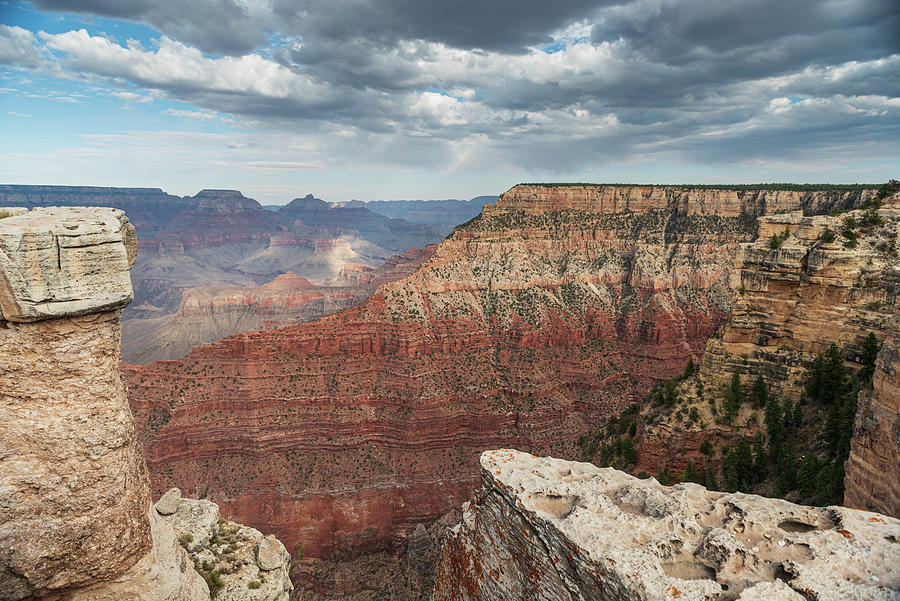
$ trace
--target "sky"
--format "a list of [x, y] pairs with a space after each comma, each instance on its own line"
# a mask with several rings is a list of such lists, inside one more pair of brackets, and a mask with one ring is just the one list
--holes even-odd
[[310, 192], [326, 200], [462, 198], [499, 193], [519, 182], [554, 181], [646, 183], [877, 182], [900, 177], [900, 2], [894, 0], [429, 0], [0, 0], [0, 183], [161, 187], [172, 194], [189, 195], [203, 188], [234, 188], [264, 203], [283, 203]]

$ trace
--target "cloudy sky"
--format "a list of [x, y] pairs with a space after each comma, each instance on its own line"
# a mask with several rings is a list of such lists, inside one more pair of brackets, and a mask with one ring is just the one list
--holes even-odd
[[519, 181], [571, 181], [655, 183], [878, 182], [900, 175], [900, 2], [894, 0], [163, 0], [0, 0], [0, 183], [149, 186], [189, 195], [204, 187], [237, 188], [264, 202], [283, 202], [309, 191], [329, 200], [392, 198], [460, 198], [501, 192]]

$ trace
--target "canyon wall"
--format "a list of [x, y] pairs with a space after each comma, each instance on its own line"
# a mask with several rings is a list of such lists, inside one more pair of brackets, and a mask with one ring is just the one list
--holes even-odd
[[844, 505], [874, 511], [900, 517], [900, 378], [898, 374], [898, 362], [900, 358], [900, 335], [895, 321], [883, 342], [877, 361], [872, 391], [861, 391], [849, 456], [845, 469], [846, 474]]
[[463, 517], [443, 546], [432, 599], [439, 601], [530, 599], [620, 601], [679, 599], [683, 600], [802, 601], [809, 599], [886, 600], [900, 597], [900, 563], [896, 562], [900, 523], [897, 519], [842, 507], [808, 507], [754, 495], [711, 492], [693, 483], [664, 488], [652, 478], [638, 479], [617, 470], [508, 450], [488, 451], [480, 457], [482, 487], [463, 508]]
[[[209, 587], [176, 541], [176, 532], [151, 506], [149, 481], [120, 371], [120, 311], [133, 298], [129, 274], [138, 246], [133, 228], [121, 210], [99, 208], [0, 209], [0, 600], [64, 599], [71, 601], [202, 601], [210, 598]], [[287, 560], [282, 565], [281, 587], [289, 590]], [[254, 599], [277, 601], [273, 596]]]
[[[700, 446], [707, 441], [720, 448], [744, 436], [752, 436], [761, 429], [760, 408], [745, 402], [730, 425], [710, 410], [712, 401], [721, 400], [734, 374], [738, 374], [748, 392], [757, 376], [763, 377], [771, 394], [796, 401], [804, 398], [804, 387], [815, 357], [834, 343], [848, 366], [857, 372], [862, 366], [863, 343], [870, 333], [882, 344], [875, 374], [873, 391], [862, 391], [851, 446], [851, 456], [846, 466], [846, 505], [900, 516], [900, 490], [894, 484], [900, 480], [900, 400], [896, 384], [896, 368], [900, 283], [896, 246], [900, 227], [900, 197], [887, 198], [878, 209], [856, 210], [833, 216], [805, 216], [797, 212], [759, 218], [759, 239], [740, 246], [735, 258], [733, 312], [726, 326], [708, 342], [698, 375], [678, 385], [677, 392], [681, 405], [670, 410], [645, 405], [638, 435], [638, 469], [654, 473], [664, 466], [678, 473], [690, 462], [701, 466], [706, 460]], [[813, 403], [804, 405], [811, 440], [820, 439], [825, 417]], [[798, 449], [801, 454], [820, 452], [821, 444], [812, 443], [810, 448]], [[687, 412], [695, 412], [699, 419], [682, 419]]]
[[301, 544], [307, 558], [294, 567], [294, 578], [311, 594], [337, 597], [379, 592], [374, 583], [397, 580], [414, 531], [452, 510], [477, 487], [479, 452], [505, 444], [568, 457], [580, 456], [576, 441], [606, 416], [643, 397], [653, 383], [681, 372], [688, 357], [700, 358], [708, 338], [730, 315], [732, 291], [729, 285], [738, 244], [755, 239], [757, 215], [772, 209], [828, 208], [858, 201], [869, 192], [698, 191], [670, 188], [629, 188], [626, 205], [605, 202], [625, 194], [626, 188], [595, 186], [575, 194], [571, 188], [516, 186], [441, 243], [434, 255], [408, 278], [383, 285], [365, 303], [316, 322], [267, 331], [248, 332], [197, 348], [184, 359], [126, 368], [130, 400], [148, 456], [155, 492], [174, 487], [217, 501], [226, 515], [277, 535], [291, 548]]

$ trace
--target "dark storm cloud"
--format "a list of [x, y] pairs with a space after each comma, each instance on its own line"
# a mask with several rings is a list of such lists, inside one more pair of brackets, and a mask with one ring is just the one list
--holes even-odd
[[[121, 57], [98, 40], [46, 37], [60, 64], [71, 71], [132, 82], [201, 107], [267, 123], [288, 130], [320, 131], [322, 123], [354, 129], [362, 136], [390, 138], [372, 144], [402, 163], [420, 155], [438, 162], [449, 155], [448, 146], [475, 139], [487, 150], [471, 157], [559, 169], [575, 167], [606, 158], [678, 153], [696, 160], [737, 160], [768, 155], [796, 156], [812, 145], [824, 150], [858, 142], [859, 148], [898, 148], [900, 113], [900, 3], [895, 0], [683, 0], [583, 1], [511, 0], [442, 2], [409, 0], [310, 0], [306, 1], [172, 0], [34, 0], [38, 8], [129, 19], [147, 23], [177, 42], [160, 42], [167, 55], [133, 49]], [[212, 60], [195, 51], [235, 58]], [[43, 54], [28, 52], [27, 60], [38, 61]]]
[[167, 35], [211, 53], [236, 54], [245, 53], [266, 42], [270, 33], [343, 42], [361, 38], [381, 47], [391, 47], [400, 39], [422, 39], [444, 43], [452, 47], [510, 51], [522, 51], [527, 46], [550, 42], [550, 33], [572, 21], [590, 16], [605, 3], [594, 0], [569, 0], [559, 3], [542, 0], [377, 0], [369, 2], [354, 0], [274, 0], [264, 8], [255, 9], [234, 0], [207, 0], [187, 2], [182, 0], [33, 0], [40, 9], [98, 15], [146, 22]]

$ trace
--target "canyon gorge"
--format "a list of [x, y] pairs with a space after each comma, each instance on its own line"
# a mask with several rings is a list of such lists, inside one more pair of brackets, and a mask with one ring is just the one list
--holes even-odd
[[689, 359], [700, 363], [709, 339], [732, 313], [735, 260], [742, 245], [755, 241], [761, 217], [786, 212], [820, 213], [860, 206], [875, 194], [874, 188], [782, 189], [560, 185], [518, 185], [453, 232], [416, 271], [404, 279], [383, 284], [364, 303], [317, 321], [271, 330], [246, 332], [196, 348], [181, 360], [124, 366], [131, 405], [146, 452], [156, 495], [176, 485], [188, 495], [214, 500], [228, 517], [277, 535], [290, 548], [302, 548], [305, 558], [292, 566], [292, 576], [308, 598], [422, 597], [433, 574], [428, 566], [414, 566], [419, 549], [436, 549], [441, 533], [431, 525], [447, 521], [478, 485], [478, 453], [505, 445], [573, 459], [583, 456], [579, 438], [592, 434], [603, 420], [644, 399], [655, 384], [681, 373]]
[[[197, 344], [214, 341], [236, 332], [315, 319], [363, 301], [385, 277], [400, 277], [407, 272], [396, 265], [416, 261], [428, 244], [440, 241], [455, 224], [476, 215], [484, 201], [381, 201], [370, 207], [384, 207], [387, 215], [378, 213], [362, 202], [328, 203], [309, 195], [282, 206], [266, 208], [235, 190], [204, 190], [192, 197], [176, 197], [159, 189], [0, 185], [0, 206], [28, 208], [46, 206], [105, 206], [124, 210], [136, 229], [140, 250], [132, 275], [136, 301], [124, 310], [123, 353], [127, 361], [140, 363], [181, 357]], [[392, 215], [411, 215], [412, 222]], [[291, 273], [302, 279], [280, 277]], [[320, 289], [311, 291], [310, 282]]]

